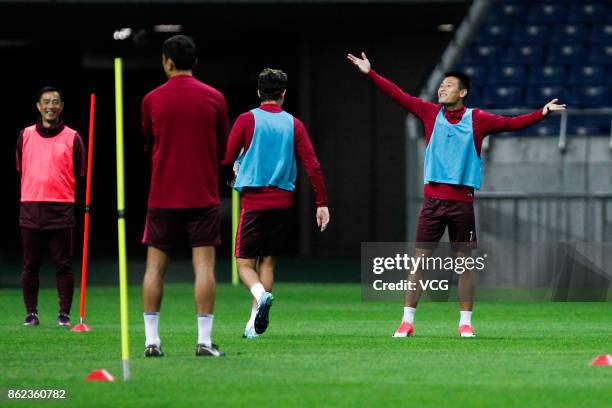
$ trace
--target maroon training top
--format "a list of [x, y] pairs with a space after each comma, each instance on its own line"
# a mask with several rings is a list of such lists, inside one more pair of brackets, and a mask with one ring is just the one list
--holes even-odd
[[[294, 117], [294, 143], [296, 156], [300, 159], [305, 168], [314, 190], [317, 207], [327, 207], [327, 195], [322, 170], [315, 153], [310, 139], [303, 123], [298, 119]], [[262, 187], [258, 188], [244, 188], [241, 197], [242, 207], [250, 209], [262, 209], [287, 208], [292, 206], [294, 193], [275, 187]], [[249, 147], [254, 133], [255, 120], [253, 113], [249, 111], [240, 115], [235, 122], [230, 134], [226, 154], [222, 164], [231, 168], [243, 147], [245, 152]], [[261, 105], [260, 108], [268, 112], [282, 112], [282, 108], [275, 103]]]
[[189, 208], [206, 207], [219, 204], [218, 177], [219, 163], [224, 153], [228, 130], [227, 109], [225, 99], [222, 93], [189, 75], [179, 75], [171, 78], [164, 84], [147, 94], [142, 101], [141, 112], [142, 129], [147, 149], [152, 148], [152, 172], [148, 206], [158, 208]]
[[[442, 106], [413, 96], [401, 90], [397, 85], [377, 74], [374, 70], [370, 70], [368, 76], [378, 88], [399, 105], [414, 115], [422, 122], [425, 132], [426, 144], [428, 144], [432, 134], [436, 118]], [[483, 139], [489, 134], [520, 130], [539, 122], [545, 118], [540, 109], [530, 113], [514, 117], [508, 117], [496, 115], [474, 108], [472, 113], [474, 140], [477, 152], [480, 156]], [[437, 183], [432, 182], [424, 186], [424, 196], [436, 199], [473, 202], [473, 188], [468, 186]], [[463, 108], [455, 111], [445, 110], [445, 117], [452, 124], [459, 123], [467, 108]]]
[[[20, 202], [19, 226], [23, 228], [46, 230], [56, 229], [71, 228], [75, 226], [75, 204], [64, 202]], [[77, 183], [81, 181], [85, 174], [85, 151], [82, 139], [76, 132], [73, 147], [73, 170]], [[41, 119], [36, 122], [36, 130], [39, 135], [46, 138], [52, 138], [59, 134], [64, 128], [64, 124], [61, 120], [56, 124], [47, 128], [43, 127]], [[16, 161], [17, 171], [20, 175], [22, 170], [23, 144], [23, 129], [19, 134], [16, 147]]]

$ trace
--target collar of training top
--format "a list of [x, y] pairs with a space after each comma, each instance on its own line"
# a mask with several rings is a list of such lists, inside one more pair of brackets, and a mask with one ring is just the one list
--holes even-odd
[[39, 134], [44, 137], [52, 137], [58, 134], [64, 129], [65, 125], [61, 119], [55, 124], [47, 128], [43, 127], [41, 118], [38, 118], [36, 125], [36, 129]]

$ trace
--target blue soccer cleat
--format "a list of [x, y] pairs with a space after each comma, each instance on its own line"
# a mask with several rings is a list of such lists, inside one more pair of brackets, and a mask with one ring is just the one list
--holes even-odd
[[269, 324], [269, 311], [273, 303], [274, 299], [273, 295], [268, 292], [264, 292], [260, 299], [258, 303], [257, 312], [255, 319], [254, 325], [254, 329], [257, 334], [261, 334], [265, 332]]

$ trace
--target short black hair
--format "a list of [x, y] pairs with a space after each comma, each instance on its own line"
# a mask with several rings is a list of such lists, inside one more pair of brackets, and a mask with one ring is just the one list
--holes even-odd
[[260, 73], [258, 77], [258, 88], [261, 101], [272, 100], [276, 101], [280, 99], [283, 91], [287, 89], [288, 78], [286, 73], [279, 69], [265, 68]]
[[41, 88], [38, 93], [36, 102], [40, 102], [42, 95], [49, 92], [56, 92], [60, 95], [60, 100], [63, 102], [64, 99], [63, 92], [58, 88], [50, 86], [46, 86], [42, 88]]
[[466, 95], [463, 99], [465, 101], [470, 92], [471, 82], [470, 78], [468, 75], [461, 71], [449, 71], [444, 74], [444, 78], [450, 77], [454, 77], [458, 79], [459, 81], [459, 88], [467, 90], [467, 94]]
[[165, 57], [172, 59], [177, 70], [192, 70], [196, 64], [198, 50], [194, 40], [190, 37], [185, 35], [175, 35], [164, 41], [162, 48], [162, 52]]

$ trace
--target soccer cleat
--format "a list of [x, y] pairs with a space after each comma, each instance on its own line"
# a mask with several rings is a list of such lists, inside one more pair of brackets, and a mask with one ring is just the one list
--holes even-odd
[[59, 313], [57, 321], [59, 326], [70, 326], [71, 324], [70, 318], [68, 314], [64, 313]]
[[393, 336], [395, 338], [400, 338], [412, 336], [414, 335], [414, 328], [413, 324], [405, 321], [402, 321], [402, 322], [398, 328], [395, 332]]
[[472, 326], [470, 325], [464, 324], [459, 327], [458, 332], [460, 337], [465, 338], [469, 338], [476, 337]]
[[23, 324], [25, 326], [35, 326], [39, 325], [39, 319], [37, 313], [31, 313], [26, 316], [26, 317]]
[[248, 339], [258, 338], [259, 336], [260, 335], [256, 333], [254, 327], [250, 326], [252, 327], [247, 328], [246, 327], [242, 337]]
[[163, 350], [162, 352], [161, 346], [158, 346], [153, 344], [151, 345], [147, 345], [145, 349], [145, 354], [144, 352], [145, 357], [163, 357], [164, 355]]
[[211, 346], [207, 346], [203, 344], [197, 344], [196, 351], [196, 356], [205, 356], [218, 357], [225, 356], [225, 353], [219, 350], [217, 345], [213, 344]]
[[264, 292], [260, 299], [258, 304], [257, 311], [254, 323], [254, 329], [257, 334], [261, 334], [265, 332], [269, 324], [269, 311], [272, 305], [274, 298], [272, 294], [268, 292]]

